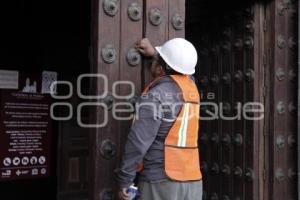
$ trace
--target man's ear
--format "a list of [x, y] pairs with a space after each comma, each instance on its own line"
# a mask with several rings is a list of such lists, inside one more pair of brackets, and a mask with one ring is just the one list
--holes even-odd
[[163, 67], [161, 65], [157, 65], [156, 68], [156, 70], [155, 70], [157, 74], [157, 75], [161, 75], [165, 73]]

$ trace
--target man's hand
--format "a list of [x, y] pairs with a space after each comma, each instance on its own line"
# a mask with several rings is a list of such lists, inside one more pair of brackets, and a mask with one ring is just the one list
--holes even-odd
[[120, 200], [130, 200], [130, 195], [131, 194], [127, 193], [127, 188], [120, 188], [118, 193], [119, 197]]
[[137, 42], [136, 45], [136, 49], [142, 54], [147, 57], [153, 57], [155, 54], [155, 50], [148, 38], [143, 38], [143, 39]]

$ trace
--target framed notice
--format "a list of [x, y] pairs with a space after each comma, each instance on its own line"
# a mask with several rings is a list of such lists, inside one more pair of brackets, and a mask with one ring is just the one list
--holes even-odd
[[[42, 72], [39, 74], [27, 74], [22, 72], [16, 71], [0, 70], [0, 145], [0, 181], [48, 177], [50, 173], [50, 167], [52, 128], [52, 121], [50, 115], [50, 108], [52, 100], [49, 91], [50, 84], [49, 81], [55, 81], [57, 77], [56, 72]], [[6, 84], [3, 80], [10, 80]]]

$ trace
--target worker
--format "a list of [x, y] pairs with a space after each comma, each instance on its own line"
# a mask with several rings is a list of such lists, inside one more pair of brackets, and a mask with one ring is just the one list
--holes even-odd
[[168, 41], [160, 47], [153, 47], [149, 39], [145, 38], [137, 43], [136, 48], [145, 56], [153, 59], [154, 63], [151, 67], [151, 73], [155, 80], [147, 86], [142, 95], [137, 102], [136, 118], [133, 124], [126, 143], [124, 152], [120, 166], [116, 171], [116, 179], [119, 186], [118, 196], [122, 200], [126, 200], [130, 199], [130, 195], [127, 190], [133, 183], [137, 173], [136, 169], [143, 163], [143, 166], [139, 176], [138, 191], [140, 195], [139, 199], [144, 200], [202, 200], [202, 176], [199, 163], [198, 136], [199, 110], [200, 99], [198, 91], [191, 75], [195, 73], [195, 69], [197, 62], [197, 53], [193, 45], [185, 39], [177, 38]]

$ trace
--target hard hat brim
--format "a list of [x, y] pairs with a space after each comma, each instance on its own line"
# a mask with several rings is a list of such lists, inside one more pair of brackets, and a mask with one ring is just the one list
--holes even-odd
[[168, 65], [171, 68], [177, 72], [181, 73], [182, 74], [189, 75], [193, 75], [195, 73], [195, 69], [191, 70], [184, 70], [180, 67], [176, 66], [170, 62], [164, 54], [163, 55], [162, 48], [159, 46], [155, 47], [156, 50], [162, 58]]

